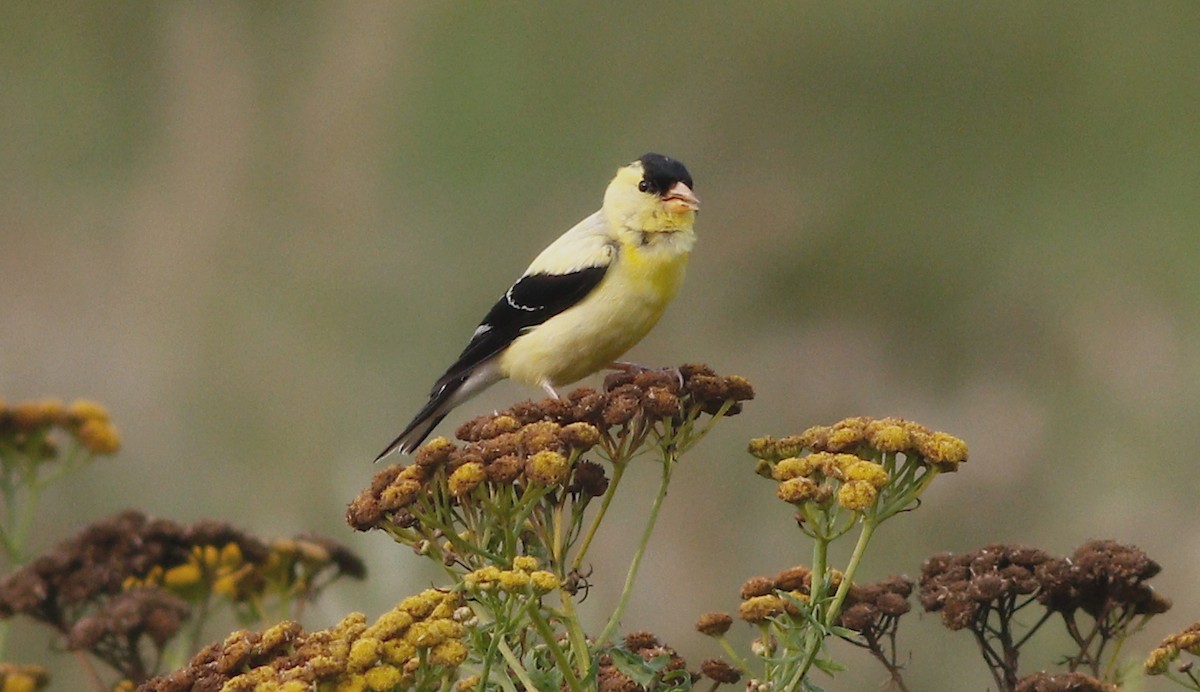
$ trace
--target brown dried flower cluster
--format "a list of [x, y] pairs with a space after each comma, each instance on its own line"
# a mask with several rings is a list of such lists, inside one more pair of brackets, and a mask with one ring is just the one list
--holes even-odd
[[1119, 688], [1115, 685], [1078, 672], [1052, 674], [1047, 672], [1039, 672], [1022, 678], [1017, 684], [1014, 692], [1118, 692]]
[[[1160, 571], [1159, 565], [1138, 548], [1109, 541], [1091, 541], [1080, 546], [1070, 558], [1054, 558], [1043, 551], [1020, 546], [992, 545], [960, 555], [937, 554], [923, 563], [919, 598], [927, 611], [940, 611], [944, 625], [953, 630], [966, 629], [972, 631], [998, 686], [1007, 690], [1017, 687], [1020, 648], [1051, 616], [1057, 613], [1079, 651], [1065, 658], [1070, 674], [1084, 668], [1097, 677], [1105, 667], [1103, 659], [1108, 643], [1122, 640], [1138, 628], [1145, 617], [1165, 612], [1171, 605], [1146, 582]], [[1087, 677], [1042, 676], [1023, 679], [1021, 689], [1037, 690], [1080, 689], [1116, 689]], [[1016, 613], [1037, 603], [1047, 610], [1041, 618], [1028, 618], [1032, 623], [1024, 633]], [[1164, 666], [1153, 654], [1146, 668]], [[1081, 612], [1091, 617], [1090, 624], [1077, 618]]]
[[924, 562], [920, 582], [920, 601], [927, 612], [940, 612], [944, 625], [952, 630], [982, 626], [992, 606], [1010, 612], [1017, 608], [1017, 598], [1034, 594], [1041, 586], [1036, 576], [1037, 568], [1052, 558], [1042, 550], [1010, 545], [991, 545], [963, 554], [940, 553], [933, 555]]
[[695, 416], [701, 413], [731, 416], [741, 412], [741, 402], [754, 398], [753, 386], [741, 376], [719, 376], [708, 366], [700, 364], [685, 364], [676, 369], [620, 371], [609, 374], [605, 379], [602, 391], [584, 387], [572, 391], [566, 398], [524, 402], [498, 414], [479, 417], [460, 426], [456, 433], [458, 439], [473, 442], [497, 437], [509, 425], [506, 421], [496, 428], [496, 418], [511, 417], [521, 426], [546, 421], [565, 426], [575, 423], [586, 423], [609, 435], [620, 434], [610, 429]]
[[199, 652], [185, 669], [148, 681], [138, 689], [142, 692], [228, 691], [235, 692], [268, 689], [284, 692], [303, 692], [314, 688], [346, 690], [441, 689], [435, 681], [453, 679], [460, 664], [467, 659], [469, 652], [464, 639], [472, 612], [462, 602], [458, 594], [431, 589], [407, 599], [369, 625], [361, 613], [353, 613], [331, 628], [307, 634], [296, 622], [286, 621], [261, 632], [239, 631]]
[[597, 685], [598, 692], [644, 692], [658, 688], [662, 680], [673, 675], [686, 675], [686, 663], [675, 650], [663, 644], [651, 632], [634, 632], [624, 636], [624, 649], [640, 658], [645, 662], [654, 664], [657, 673], [653, 681], [647, 685], [641, 685], [626, 674], [614, 660], [614, 654], [610, 653], [603, 654], [600, 658]]
[[565, 486], [573, 491], [590, 496], [603, 494], [608, 479], [600, 466], [586, 462], [570, 463], [599, 442], [599, 430], [587, 423], [578, 422], [564, 425], [549, 420], [523, 424], [503, 412], [491, 418], [486, 432], [495, 432], [495, 437], [483, 437], [460, 446], [443, 437], [434, 438], [418, 449], [414, 463], [407, 466], [394, 465], [379, 472], [368, 487], [350, 505], [347, 512], [348, 524], [362, 532], [390, 522], [407, 528], [419, 522], [408, 509], [445, 492], [456, 502], [465, 502], [477, 488], [494, 489], [501, 486], [525, 486], [532, 483], [553, 487]]
[[1050, 560], [1039, 566], [1037, 573], [1040, 590], [1038, 599], [1049, 610], [1068, 613], [1077, 609], [1097, 618], [1103, 618], [1114, 608], [1128, 609], [1132, 615], [1152, 615], [1166, 612], [1170, 607], [1170, 601], [1156, 592], [1146, 581], [1161, 572], [1161, 567], [1137, 547], [1124, 545], [1108, 540], [1089, 541], [1079, 547], [1070, 559], [1061, 558]]
[[177, 633], [191, 612], [189, 604], [182, 599], [160, 588], [148, 587], [137, 587], [119, 593], [104, 601], [94, 612], [79, 619], [72, 627], [66, 638], [67, 649], [94, 652], [103, 659], [121, 662], [120, 668], [127, 678], [133, 680], [145, 679], [152, 671], [145, 668], [137, 651], [137, 644], [145, 639], [151, 643], [156, 651], [162, 651], [166, 645]]
[[59, 443], [52, 434], [57, 430], [61, 431], [94, 455], [112, 455], [120, 448], [120, 436], [105, 407], [89, 400], [77, 400], [68, 405], [56, 399], [26, 401], [10, 404], [0, 401], [0, 450], [7, 447], [35, 459], [50, 459], [59, 455]]
[[863, 585], [855, 584], [851, 586], [836, 624], [859, 633], [867, 642], [876, 641], [894, 631], [900, 617], [908, 612], [911, 607], [908, 599], [912, 592], [915, 583], [907, 576], [894, 575], [880, 581]]
[[316, 573], [363, 577], [363, 563], [344, 548], [324, 538], [303, 537], [272, 546], [223, 522], [203, 521], [187, 526], [163, 519], [154, 519], [132, 510], [92, 524], [56, 548], [0, 580], [0, 618], [23, 614], [50, 626], [63, 635], [69, 648], [89, 651], [131, 680], [138, 681], [153, 673], [140, 646], [145, 641], [159, 652], [189, 616], [188, 601], [199, 602], [211, 592], [223, 594], [236, 601], [259, 599], [266, 588], [295, 589], [298, 585], [311, 586]]
[[757, 458], [771, 462], [799, 456], [806, 451], [853, 454], [867, 458], [874, 458], [881, 454], [903, 454], [907, 457], [917, 457], [940, 472], [954, 472], [959, 464], [967, 461], [968, 449], [962, 440], [946, 433], [934, 431], [917, 423], [897, 418], [874, 419], [867, 417], [851, 417], [829, 426], [814, 426], [800, 434], [777, 438], [769, 436], [753, 440], [750, 445], [750, 453]]
[[81, 611], [91, 606], [98, 597], [119, 593], [130, 578], [142, 579], [156, 568], [166, 571], [190, 563], [195, 548], [235, 546], [246, 561], [259, 562], [264, 561], [269, 551], [263, 543], [224, 524], [204, 521], [188, 528], [167, 520], [151, 519], [136, 511], [128, 511], [89, 526], [48, 554], [35, 559], [24, 567], [0, 580], [0, 616], [7, 617], [20, 613], [50, 624], [66, 633]]
[[530, 484], [561, 488], [583, 497], [603, 496], [609, 481], [602, 466], [578, 457], [598, 445], [612, 453], [635, 431], [643, 435], [656, 423], [669, 420], [677, 422], [705, 413], [731, 415], [740, 411], [740, 402], [754, 397], [752, 387], [742, 377], [720, 377], [704, 365], [683, 365], [676, 372], [656, 371], [617, 372], [606, 378], [604, 392], [580, 387], [565, 398], [523, 402], [503, 411], [469, 420], [456, 431], [461, 445], [441, 437], [432, 439], [417, 450], [413, 464], [384, 468], [348, 507], [347, 521], [360, 532], [392, 524], [406, 529], [417, 522], [408, 508], [444, 491], [457, 502], [465, 501], [482, 486], [482, 492], [504, 486], [524, 487]]
[[[1179, 658], [1183, 651], [1195, 657], [1200, 657], [1200, 622], [1196, 622], [1183, 630], [1166, 637], [1150, 654], [1142, 667], [1147, 675], [1161, 675], [1167, 672], [1171, 663]], [[1190, 670], [1192, 666], [1192, 661], [1184, 664]]]

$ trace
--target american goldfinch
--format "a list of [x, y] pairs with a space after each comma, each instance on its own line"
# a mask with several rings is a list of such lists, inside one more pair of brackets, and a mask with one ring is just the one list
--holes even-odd
[[606, 190], [601, 208], [575, 225], [541, 252], [484, 317], [460, 356], [434, 384], [428, 401], [399, 436], [376, 458], [376, 462], [396, 449], [411, 453], [452, 409], [501, 379], [508, 378], [540, 387], [557, 399], [556, 387], [574, 382], [611, 364], [641, 340], [657, 322], [683, 281], [688, 256], [695, 242], [693, 226], [700, 203], [693, 192], [693, 179], [681, 162], [650, 152], [618, 170]]

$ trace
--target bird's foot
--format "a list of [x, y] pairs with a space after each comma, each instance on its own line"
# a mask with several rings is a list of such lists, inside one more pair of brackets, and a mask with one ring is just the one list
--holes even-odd
[[548, 382], [542, 382], [541, 385], [545, 392], [552, 398], [556, 400], [561, 400], [562, 398], [552, 385]]
[[610, 369], [634, 375], [636, 375], [647, 372], [662, 372], [673, 376], [681, 389], [684, 383], [684, 378], [681, 370], [677, 367], [673, 366], [662, 368], [652, 368], [629, 362], [615, 361], [607, 367]]

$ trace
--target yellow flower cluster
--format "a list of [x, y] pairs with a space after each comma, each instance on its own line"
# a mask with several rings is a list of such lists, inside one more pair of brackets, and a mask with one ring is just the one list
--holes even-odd
[[252, 574], [257, 566], [246, 561], [238, 543], [231, 542], [222, 546], [208, 545], [194, 545], [187, 560], [182, 564], [166, 569], [159, 565], [154, 565], [143, 578], [126, 578], [124, 585], [125, 589], [148, 585], [160, 586], [188, 600], [209, 591], [235, 599], [243, 595], [238, 585]]
[[49, 435], [55, 429], [61, 430], [74, 439], [85, 449], [96, 455], [111, 455], [118, 451], [121, 442], [119, 432], [110, 419], [107, 409], [96, 402], [80, 399], [68, 405], [57, 399], [26, 401], [10, 404], [0, 401], [0, 445], [12, 446], [19, 451], [41, 458], [48, 458], [57, 455], [57, 445]]
[[902, 454], [907, 458], [915, 458], [940, 472], [952, 472], [969, 457], [965, 441], [946, 433], [934, 431], [917, 423], [896, 418], [851, 417], [829, 426], [814, 426], [800, 434], [781, 438], [765, 437], [751, 440], [750, 453], [759, 459], [776, 462], [785, 458], [799, 456], [806, 450], [814, 452], [849, 453], [865, 457]]
[[[319, 688], [345, 692], [381, 691], [407, 688], [437, 680], [451, 679], [457, 667], [467, 659], [469, 651], [463, 640], [471, 610], [463, 607], [460, 595], [430, 589], [407, 599], [369, 625], [361, 613], [353, 613], [331, 628], [308, 634], [299, 631], [295, 623], [286, 622], [265, 631], [257, 638], [238, 631], [226, 639], [215, 666], [233, 673], [221, 688], [225, 692], [248, 692], [265, 689], [302, 692], [317, 684]], [[275, 652], [271, 661], [254, 660], [256, 652]]]
[[560, 579], [552, 572], [537, 569], [539, 565], [537, 559], [531, 556], [518, 556], [513, 561], [512, 569], [502, 570], [491, 564], [464, 575], [463, 582], [469, 592], [488, 592], [498, 590], [510, 594], [528, 594], [540, 596], [561, 587]]
[[31, 665], [22, 665], [7, 663], [0, 663], [0, 689], [4, 692], [34, 692], [45, 688], [49, 681], [48, 671], [43, 667]]
[[780, 438], [764, 437], [750, 441], [749, 452], [759, 460], [756, 472], [778, 482], [777, 494], [780, 499], [797, 506], [812, 503], [824, 509], [835, 505], [856, 512], [864, 512], [875, 506], [880, 495], [893, 480], [899, 479], [900, 487], [887, 488], [890, 497], [901, 492], [915, 497], [934, 474], [956, 470], [968, 457], [964, 441], [945, 433], [932, 431], [916, 423], [895, 418], [873, 419], [855, 416], [832, 425], [811, 427], [802, 434]]
[[1147, 675], [1160, 675], [1166, 673], [1170, 665], [1174, 661], [1184, 652], [1200, 658], [1200, 622], [1196, 622], [1185, 629], [1167, 637], [1152, 651], [1143, 665], [1144, 670]]
[[777, 496], [786, 502], [797, 505], [809, 502], [825, 505], [831, 499], [835, 498], [838, 505], [853, 511], [861, 511], [873, 505], [881, 488], [888, 483], [889, 475], [882, 465], [847, 453], [815, 452], [802, 456], [784, 458], [773, 464], [767, 462], [770, 477], [778, 482]]
[[302, 535], [297, 537], [273, 540], [265, 550], [258, 541], [246, 546], [252, 553], [247, 555], [240, 540], [246, 540], [246, 536], [221, 544], [203, 543], [191, 546], [185, 561], [172, 566], [154, 565], [141, 577], [128, 577], [123, 584], [125, 589], [141, 586], [160, 586], [193, 603], [204, 601], [210, 593], [220, 595], [234, 602], [261, 602], [263, 598], [273, 593], [284, 599], [304, 600], [314, 597], [317, 591], [339, 577], [348, 576], [361, 579], [365, 576], [365, 568], [359, 558], [336, 542], [315, 535]]

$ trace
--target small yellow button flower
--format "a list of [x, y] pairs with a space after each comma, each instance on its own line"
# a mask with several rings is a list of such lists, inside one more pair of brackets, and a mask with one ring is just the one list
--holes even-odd
[[469, 462], [461, 466], [452, 473], [448, 480], [448, 486], [450, 493], [453, 497], [462, 497], [468, 494], [481, 484], [486, 478], [486, 472], [483, 464], [478, 462]]
[[847, 509], [854, 511], [861, 511], [871, 506], [877, 498], [877, 490], [869, 481], [855, 480], [844, 483], [839, 489], [837, 495], [837, 503]]

